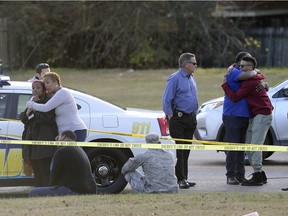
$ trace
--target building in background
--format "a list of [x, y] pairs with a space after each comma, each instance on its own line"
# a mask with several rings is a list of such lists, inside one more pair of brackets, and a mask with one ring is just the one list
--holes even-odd
[[288, 58], [285, 56], [288, 51], [288, 2], [286, 1], [269, 1], [219, 1], [215, 9], [214, 16], [217, 17], [223, 17], [235, 22], [240, 19], [245, 21], [247, 21], [247, 26], [242, 26], [245, 31], [246, 38], [245, 40], [246, 44], [245, 45], [248, 51], [257, 57], [258, 64], [262, 66], [275, 67], [288, 66]]

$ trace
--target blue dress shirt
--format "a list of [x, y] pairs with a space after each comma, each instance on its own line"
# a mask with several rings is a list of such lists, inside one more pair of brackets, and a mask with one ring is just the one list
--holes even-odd
[[177, 109], [175, 110], [181, 111], [185, 113], [189, 113], [189, 114], [193, 112], [196, 114], [196, 112], [198, 108], [198, 103], [197, 88], [196, 83], [193, 76], [189, 75], [181, 68], [179, 68], [179, 70], [171, 75], [170, 76], [167, 80], [166, 86], [162, 100], [163, 110], [167, 116], [168, 115], [173, 114], [173, 110]]

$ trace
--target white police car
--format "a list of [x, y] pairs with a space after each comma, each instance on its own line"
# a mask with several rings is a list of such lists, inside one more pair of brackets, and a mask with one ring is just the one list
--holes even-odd
[[[90, 130], [87, 137], [86, 142], [138, 143], [145, 143], [144, 138], [139, 138], [136, 136], [127, 136], [119, 135], [116, 133], [138, 134], [142, 136], [151, 132], [155, 132], [163, 137], [169, 138], [168, 126], [163, 111], [156, 111], [136, 109], [122, 108], [87, 94], [74, 90], [70, 89], [77, 103], [79, 115]], [[97, 183], [99, 191], [105, 193], [117, 193], [123, 190], [127, 183], [121, 173], [121, 169], [123, 165], [129, 158], [144, 150], [142, 149], [114, 148], [102, 148], [86, 147], [84, 149], [88, 156], [91, 162], [91, 167]], [[32, 97], [31, 83], [27, 82], [11, 81], [9, 77], [0, 75], [0, 136], [1, 140], [7, 139], [12, 140], [21, 139], [22, 132], [24, 127], [19, 119], [20, 113], [24, 111], [27, 101]], [[26, 176], [23, 171], [22, 156], [22, 150], [21, 145], [9, 144], [0, 144], [0, 186], [33, 185], [33, 176]], [[109, 132], [111, 133], [101, 133], [93, 132], [93, 130]], [[168, 139], [161, 142], [163, 143], [174, 143]]]
[[[288, 146], [288, 135], [287, 131], [288, 121], [288, 81], [287, 79], [274, 87], [269, 89], [268, 94], [271, 101], [274, 107], [273, 114], [272, 112], [273, 118], [272, 124], [267, 134], [264, 145], [279, 145]], [[223, 105], [224, 98], [220, 97], [206, 102], [201, 105], [198, 111], [197, 118], [197, 127], [194, 135], [196, 139], [200, 140], [213, 141], [225, 141], [225, 129], [223, 125], [222, 119]], [[275, 152], [263, 152], [263, 159], [267, 158]]]

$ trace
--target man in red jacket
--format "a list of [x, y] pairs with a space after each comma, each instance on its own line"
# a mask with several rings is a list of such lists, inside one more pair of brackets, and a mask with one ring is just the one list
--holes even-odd
[[[273, 107], [269, 98], [265, 90], [260, 91], [256, 89], [258, 85], [265, 77], [261, 74], [255, 71], [255, 75], [252, 79], [246, 80], [241, 82], [241, 86], [237, 92], [233, 92], [229, 87], [226, 82], [222, 86], [223, 89], [228, 97], [234, 102], [236, 102], [245, 97], [248, 103], [251, 112], [253, 116], [250, 121], [246, 136], [246, 143], [259, 144], [263, 144], [268, 131], [271, 125], [272, 121], [272, 113]], [[262, 151], [251, 151], [246, 153], [250, 163], [252, 166], [254, 171], [252, 178], [242, 183], [243, 186], [261, 186], [267, 182], [267, 178], [265, 173], [262, 169]], [[241, 60], [240, 65], [240, 69], [244, 72], [256, 70], [255, 69], [257, 65], [256, 59], [250, 56], [244, 56]]]

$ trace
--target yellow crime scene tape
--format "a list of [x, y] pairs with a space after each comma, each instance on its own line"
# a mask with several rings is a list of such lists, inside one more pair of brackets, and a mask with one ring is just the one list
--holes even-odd
[[[193, 144], [158, 144], [136, 143], [120, 143], [98, 142], [81, 142], [47, 141], [40, 141], [18, 140], [0, 140], [0, 144], [11, 144], [34, 145], [44, 145], [67, 146], [95, 147], [108, 148], [140, 148], [169, 149], [192, 150], [207, 150], [230, 151], [263, 151], [284, 152], [288, 152], [288, 146], [263, 145], [255, 144], [231, 143], [225, 142], [209, 141], [188, 139], [184, 139], [164, 137], [160, 137], [161, 140], [169, 140], [181, 142], [188, 142]], [[88, 129], [89, 132], [101, 133], [117, 135], [122, 136], [128, 136], [140, 138], [145, 138], [146, 134], [137, 134], [117, 132], [111, 132], [105, 131]], [[10, 119], [0, 118], [0, 120], [9, 121], [20, 122], [20, 120], [16, 120]]]
[[[261, 145], [257, 144], [230, 143], [226, 142], [208, 141], [200, 140], [172, 138], [164, 137], [160, 137], [161, 140], [169, 140], [183, 142], [189, 142], [194, 144], [151, 144], [129, 143], [122, 143], [125, 146], [133, 145], [130, 147], [121, 147], [124, 148], [156, 148], [169, 149], [192, 150], [208, 150], [231, 151], [271, 151], [288, 152], [288, 146]], [[109, 132], [98, 130], [90, 130], [88, 131], [93, 132], [111, 134], [125, 136], [130, 136], [134, 137], [145, 138], [146, 134], [134, 134], [114, 132]], [[115, 143], [113, 143], [117, 145], [121, 143]], [[136, 147], [137, 145], [141, 145], [140, 147]]]
[[[250, 144], [237, 143], [219, 142], [198, 140], [180, 139], [171, 138], [165, 137], [159, 137], [163, 140], [168, 140], [189, 142], [193, 144], [164, 144], [130, 143], [121, 143], [99, 142], [78, 142], [56, 141], [49, 141], [15, 140], [0, 140], [0, 144], [8, 144], [35, 145], [70, 146], [92, 147], [109, 148], [141, 148], [148, 149], [146, 148], [157, 149], [169, 149], [192, 150], [208, 150], [231, 151], [269, 151], [288, 152], [288, 146], [277, 146]], [[128, 136], [141, 138], [145, 138], [146, 134], [133, 134], [117, 132], [110, 132], [98, 130], [89, 130], [89, 132], [103, 133], [116, 135], [123, 136]]]

